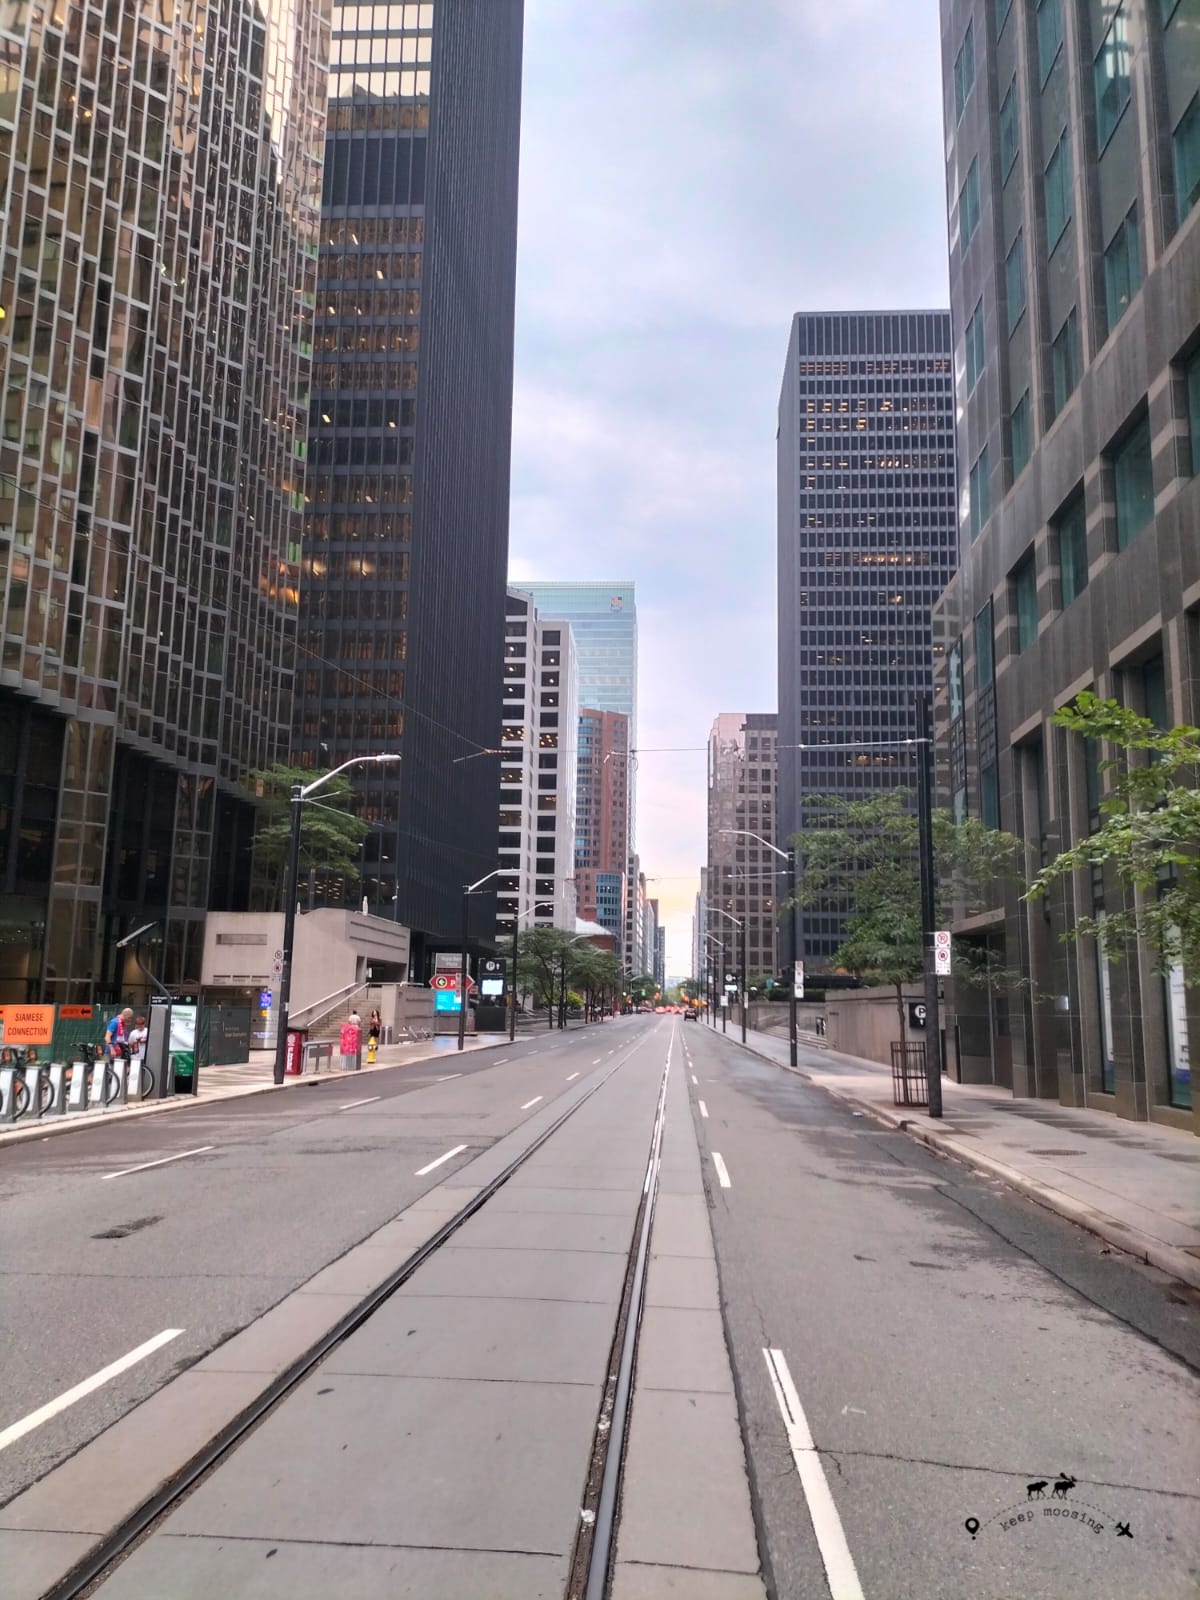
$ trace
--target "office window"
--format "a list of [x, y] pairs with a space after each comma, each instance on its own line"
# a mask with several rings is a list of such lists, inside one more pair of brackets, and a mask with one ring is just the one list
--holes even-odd
[[1109, 332], [1115, 328], [1140, 287], [1142, 279], [1140, 247], [1136, 205], [1129, 212], [1117, 230], [1104, 255], [1106, 306]]
[[1191, 448], [1191, 469], [1193, 475], [1200, 473], [1200, 348], [1191, 357], [1185, 368], [1189, 432]]
[[996, 766], [993, 762], [980, 767], [980, 800], [981, 820], [986, 827], [995, 829], [999, 827], [999, 806], [997, 773]]
[[1063, 44], [1063, 29], [1062, 0], [1037, 0], [1037, 41], [1040, 84], [1044, 87]]
[[1123, 4], [1118, 7], [1095, 60], [1093, 72], [1096, 109], [1098, 148], [1103, 152], [1131, 96], [1127, 7]]
[[990, 514], [990, 493], [988, 451], [986, 445], [971, 469], [969, 477], [969, 535], [972, 543], [977, 539]]
[[1200, 93], [1192, 98], [1174, 133], [1174, 149], [1176, 184], [1180, 223], [1200, 198]]
[[1073, 498], [1056, 523], [1063, 607], [1069, 606], [1088, 585], [1088, 562], [1086, 536], [1086, 515], [1084, 499], [1082, 493]]
[[1005, 268], [1006, 309], [1009, 334], [1013, 332], [1025, 310], [1026, 298], [1025, 252], [1023, 232], [1019, 231], [1006, 259]]
[[1055, 417], [1059, 414], [1078, 385], [1080, 374], [1080, 362], [1077, 311], [1073, 307], [1052, 343], [1052, 368], [1054, 411]]
[[1145, 416], [1111, 455], [1116, 505], [1117, 545], [1119, 550], [1124, 550], [1153, 516], [1154, 500], [1149, 419]]
[[1002, 181], [1006, 182], [1019, 153], [1019, 127], [1016, 82], [1015, 75], [999, 111], [999, 145]]
[[961, 250], [965, 253], [979, 224], [980, 214], [978, 160], [973, 159], [959, 196]]
[[998, 38], [1002, 32], [1011, 10], [1012, 0], [994, 0], [995, 26], [995, 33]]
[[1164, 659], [1161, 654], [1146, 660], [1141, 670], [1144, 713], [1158, 730], [1166, 731], [1171, 727], [1168, 711]]
[[973, 392], [983, 371], [986, 359], [984, 336], [984, 316], [982, 299], [977, 305], [966, 330], [966, 386], [968, 396]]
[[993, 605], [990, 600], [975, 618], [975, 646], [977, 686], [981, 691], [994, 683], [994, 628]]
[[1031, 549], [1013, 571], [1011, 580], [1013, 601], [1017, 622], [1017, 653], [1023, 653], [1037, 639], [1038, 625], [1038, 612], [1036, 562], [1035, 552]]
[[1028, 463], [1031, 455], [1031, 434], [1032, 430], [1030, 392], [1026, 389], [1011, 412], [1010, 422], [1013, 482], [1019, 477]]
[[957, 55], [954, 68], [954, 80], [956, 119], [960, 119], [973, 85], [975, 68], [973, 30], [973, 24], [969, 21], [962, 45]]
[[1052, 254], [1072, 216], [1072, 182], [1069, 131], [1064, 130], [1045, 170], [1044, 179], [1045, 210], [1048, 254]]

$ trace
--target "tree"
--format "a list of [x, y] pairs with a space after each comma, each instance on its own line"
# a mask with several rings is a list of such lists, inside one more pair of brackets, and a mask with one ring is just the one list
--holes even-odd
[[[903, 985], [917, 980], [925, 970], [920, 889], [918, 820], [908, 805], [910, 791], [891, 788], [855, 801], [839, 796], [814, 796], [804, 802], [812, 818], [795, 841], [803, 869], [796, 901], [803, 906], [849, 910], [843, 943], [832, 964], [852, 974], [894, 987], [901, 1040], [908, 1038]], [[933, 830], [940, 926], [950, 920], [952, 905], [959, 916], [979, 908], [997, 877], [1015, 873], [1021, 842], [972, 818], [956, 824], [946, 812], [937, 812]], [[964, 951], [955, 947], [955, 972], [967, 981], [978, 981], [978, 968]]]
[[[361, 844], [370, 827], [353, 813], [353, 792], [348, 778], [341, 775], [327, 783], [313, 800], [302, 805], [300, 861], [301, 876], [312, 868], [334, 876], [357, 876]], [[251, 782], [259, 798], [258, 821], [254, 843], [254, 867], [257, 890], [267, 905], [281, 904], [292, 825], [292, 786], [313, 783], [321, 773], [278, 764], [253, 774]]]
[[523, 929], [518, 940], [517, 973], [518, 984], [522, 992], [530, 994], [536, 1007], [545, 1006], [551, 1010], [557, 997], [568, 936], [557, 928], [543, 926]]
[[659, 988], [657, 981], [652, 974], [643, 974], [631, 980], [630, 991], [636, 1003], [642, 1004], [653, 1000]]
[[1102, 938], [1108, 959], [1119, 959], [1123, 947], [1139, 939], [1156, 955], [1161, 969], [1182, 965], [1186, 982], [1200, 983], [1200, 729], [1187, 725], [1160, 731], [1150, 719], [1086, 691], [1053, 716], [1054, 723], [1087, 740], [1107, 743], [1117, 754], [1099, 762], [1101, 772], [1109, 775], [1110, 795], [1100, 804], [1101, 826], [1065, 850], [1037, 875], [1027, 894], [1031, 900], [1045, 895], [1052, 885], [1084, 869], [1109, 869], [1123, 888], [1122, 905], [1098, 915], [1079, 915], [1063, 938]]

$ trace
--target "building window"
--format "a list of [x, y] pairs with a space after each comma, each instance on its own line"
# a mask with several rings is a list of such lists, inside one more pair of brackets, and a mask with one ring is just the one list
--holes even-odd
[[994, 628], [993, 605], [990, 600], [975, 618], [975, 649], [977, 686], [979, 690], [990, 687], [994, 680]]
[[1161, 26], [1165, 29], [1180, 5], [1180, 0], [1158, 0], [1158, 7], [1160, 15]]
[[1167, 699], [1164, 660], [1161, 654], [1146, 661], [1141, 670], [1144, 714], [1159, 731], [1167, 731], [1170, 726]]
[[984, 335], [984, 318], [982, 299], [978, 304], [966, 330], [966, 386], [968, 396], [973, 392], [984, 369], [986, 358]]
[[948, 668], [949, 710], [951, 723], [963, 716], [965, 697], [963, 666], [963, 652], [962, 641], [958, 640], [950, 651], [947, 664]]
[[1016, 80], [1015, 75], [1000, 109], [999, 118], [999, 142], [1002, 182], [1006, 182], [1016, 161], [1019, 151], [1019, 128]]
[[1133, 206], [1118, 228], [1104, 255], [1107, 324], [1110, 332], [1115, 328], [1141, 285], [1142, 277], [1140, 248], [1136, 206]]
[[959, 196], [959, 205], [961, 250], [965, 253], [978, 227], [980, 215], [978, 160], [973, 159]]
[[1110, 139], [1131, 96], [1130, 57], [1127, 16], [1123, 4], [1118, 6], [1094, 63], [1094, 79], [1098, 148], [1103, 151]]
[[1069, 130], [1064, 130], [1045, 169], [1044, 178], [1045, 209], [1047, 238], [1047, 253], [1052, 254], [1072, 217], [1072, 183]]
[[1034, 550], [1030, 550], [1014, 570], [1011, 577], [1013, 602], [1017, 624], [1017, 654], [1023, 653], [1035, 642], [1038, 631], [1038, 612], [1036, 558]]
[[973, 23], [968, 23], [962, 46], [957, 55], [954, 68], [954, 79], [956, 120], [960, 119], [973, 85], [975, 68], [973, 30]]
[[981, 820], [986, 827], [994, 829], [1000, 827], [997, 770], [994, 762], [984, 765], [980, 770], [980, 798]]
[[1117, 550], [1124, 550], [1153, 516], [1154, 500], [1149, 416], [1140, 421], [1112, 454], [1112, 462], [1116, 510]]
[[1062, 0], [1037, 0], [1037, 38], [1040, 85], [1044, 87], [1063, 44]]
[[971, 469], [969, 479], [969, 536], [972, 543], [977, 539], [990, 514], [990, 493], [988, 451], [986, 445]]
[[1088, 585], [1088, 562], [1086, 532], [1086, 514], [1084, 498], [1081, 492], [1072, 499], [1055, 524], [1062, 589], [1062, 601], [1064, 608], [1070, 605]]
[[1189, 432], [1191, 451], [1191, 471], [1193, 475], [1200, 473], [1200, 348], [1192, 355], [1185, 368], [1185, 375]]
[[1193, 98], [1174, 132], [1174, 147], [1176, 186], [1180, 222], [1184, 219], [1200, 197], [1200, 93]]
[[1007, 321], [1010, 335], [1015, 329], [1026, 308], [1025, 250], [1023, 232], [1019, 231], [1006, 259], [1005, 266], [1005, 284]]
[[1029, 462], [1031, 451], [1031, 412], [1030, 393], [1026, 389], [1012, 411], [1010, 420], [1013, 480], [1015, 482]]
[[994, 0], [995, 23], [994, 24], [997, 39], [1002, 32], [1011, 10], [1012, 0]]
[[1080, 375], [1080, 364], [1077, 311], [1073, 307], [1051, 345], [1054, 412], [1057, 417], [1078, 385]]

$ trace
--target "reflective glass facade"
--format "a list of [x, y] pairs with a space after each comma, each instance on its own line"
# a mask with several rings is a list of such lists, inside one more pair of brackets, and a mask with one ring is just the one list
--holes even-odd
[[523, 0], [425, 0], [393, 5], [334, 5], [311, 431], [308, 519], [302, 590], [296, 733], [298, 759], [311, 768], [333, 765], [356, 755], [400, 751], [404, 761], [355, 780], [359, 811], [372, 825], [356, 880], [318, 885], [318, 899], [369, 906], [412, 927], [418, 967], [428, 945], [459, 939], [461, 888], [496, 867], [497, 762], [477, 752], [498, 747], [501, 705], [497, 669], [504, 647]]
[[142, 979], [112, 947], [133, 925], [158, 920], [146, 957], [169, 984], [196, 982], [205, 909], [239, 904], [246, 891], [250, 832], [249, 773], [287, 755], [301, 530], [327, 38], [319, 0], [121, 3], [0, 3], [0, 327], [4, 419], [0, 461], [0, 999], [82, 1002], [138, 994]]

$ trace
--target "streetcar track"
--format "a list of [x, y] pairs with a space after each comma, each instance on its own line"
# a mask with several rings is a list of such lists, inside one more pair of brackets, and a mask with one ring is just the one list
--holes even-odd
[[[102, 1540], [64, 1577], [44, 1593], [43, 1600], [82, 1600], [100, 1587], [129, 1554], [153, 1534], [157, 1527], [238, 1448], [321, 1363], [370, 1319], [428, 1261], [587, 1103], [618, 1073], [648, 1040], [648, 1035], [631, 1043], [615, 1062], [516, 1157], [298, 1359], [276, 1376], [259, 1396]], [[616, 1509], [625, 1427], [632, 1395], [632, 1347], [626, 1359], [623, 1339], [621, 1362], [627, 1376], [607, 1544], [603, 1551], [606, 1574], [615, 1547]], [[660, 1093], [639, 1219], [652, 1212], [671, 1052], [670, 1045]], [[636, 1265], [640, 1283], [637, 1305], [638, 1322], [648, 1260], [649, 1228], [637, 1228], [629, 1253], [631, 1270]]]

